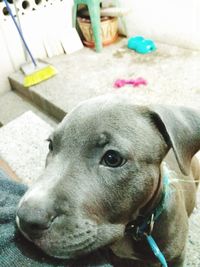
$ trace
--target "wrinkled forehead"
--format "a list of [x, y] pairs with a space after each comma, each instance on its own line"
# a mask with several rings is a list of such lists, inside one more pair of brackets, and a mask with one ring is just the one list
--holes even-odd
[[[86, 101], [81, 104], [75, 108], [72, 112], [67, 115], [58, 127], [57, 132], [64, 132], [73, 135], [79, 133], [79, 134], [83, 133], [85, 135], [92, 134], [111, 130], [113, 132], [115, 129], [120, 131], [120, 126], [125, 123], [128, 119], [129, 115], [128, 109], [128, 105], [126, 105], [120, 101], [110, 101], [103, 98]], [[133, 115], [132, 111], [132, 121], [137, 121], [138, 114]]]
[[77, 107], [70, 113], [66, 116], [55, 131], [54, 134], [54, 138], [59, 139], [62, 144], [75, 145], [79, 146], [79, 145], [88, 143], [96, 145], [103, 145], [119, 138], [130, 139], [130, 135], [135, 135], [135, 142], [138, 136], [138, 139], [144, 132], [146, 123], [141, 119], [141, 112], [138, 106], [135, 107], [126, 101], [116, 100], [112, 101], [102, 98], [96, 98], [98, 99], [86, 101]]
[[102, 145], [102, 146], [110, 141], [111, 137], [113, 138], [116, 134], [120, 135], [120, 119], [118, 115], [118, 117], [110, 111], [101, 110], [101, 109], [86, 110], [83, 108], [75, 110], [65, 118], [55, 131], [53, 135], [54, 139], [58, 139], [64, 144], [68, 144], [70, 141], [70, 145], [74, 144], [78, 145], [85, 144], [88, 142], [91, 144]]

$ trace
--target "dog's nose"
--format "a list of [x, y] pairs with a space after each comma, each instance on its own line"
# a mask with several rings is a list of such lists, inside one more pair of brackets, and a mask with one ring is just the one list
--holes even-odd
[[17, 222], [18, 226], [22, 232], [26, 234], [31, 238], [37, 238], [41, 235], [43, 231], [48, 229], [55, 218], [55, 214], [47, 212], [45, 209], [41, 208], [37, 208], [31, 207], [28, 205], [23, 205], [18, 209], [17, 214]]

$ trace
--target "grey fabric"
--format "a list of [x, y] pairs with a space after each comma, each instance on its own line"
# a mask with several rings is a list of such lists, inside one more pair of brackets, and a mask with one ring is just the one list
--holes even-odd
[[44, 254], [31, 243], [24, 238], [18, 231], [15, 226], [15, 218], [16, 206], [18, 202], [21, 197], [26, 191], [27, 187], [21, 184], [16, 183], [10, 180], [4, 172], [0, 169], [0, 267], [48, 267], [53, 266], [62, 267], [67, 266], [74, 267], [85, 266], [89, 267], [96, 266], [108, 267], [112, 265], [106, 263], [105, 252], [101, 252], [95, 253], [84, 258], [82, 258], [77, 261], [73, 261], [67, 262], [63, 260], [59, 260], [49, 257]]

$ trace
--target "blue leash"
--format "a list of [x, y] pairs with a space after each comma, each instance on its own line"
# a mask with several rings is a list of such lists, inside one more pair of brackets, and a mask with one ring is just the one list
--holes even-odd
[[37, 67], [36, 61], [35, 60], [26, 42], [22, 32], [16, 21], [16, 19], [15, 19], [13, 14], [11, 10], [7, 0], [3, 0], [10, 15], [16, 27], [18, 32], [25, 47], [35, 67]]
[[152, 237], [151, 235], [147, 235], [146, 238], [148, 242], [150, 247], [154, 254], [158, 259], [162, 265], [164, 267], [168, 267], [168, 265], [166, 261], [165, 257], [161, 251], [160, 250], [155, 241]]

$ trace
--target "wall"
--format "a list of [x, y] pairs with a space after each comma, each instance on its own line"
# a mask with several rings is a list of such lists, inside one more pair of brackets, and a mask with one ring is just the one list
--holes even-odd
[[[67, 29], [72, 28], [72, 12], [73, 0], [15, 0], [19, 15], [21, 27], [26, 40], [35, 58], [43, 58], [61, 54], [64, 53], [62, 41], [66, 41], [68, 32]], [[0, 95], [9, 90], [10, 87], [7, 78], [9, 74], [17, 70], [25, 61], [25, 56], [22, 44], [10, 16], [8, 14], [4, 2], [0, 0]], [[12, 0], [7, 1], [11, 3], [10, 6], [15, 16], [16, 15], [15, 8]]]
[[200, 49], [200, 0], [153, 0], [149, 1], [145, 0], [119, 0], [122, 6], [125, 6], [132, 10], [127, 17], [127, 27], [129, 36], [136, 35], [142, 35], [155, 40], [172, 44], [187, 48], [196, 49]]

